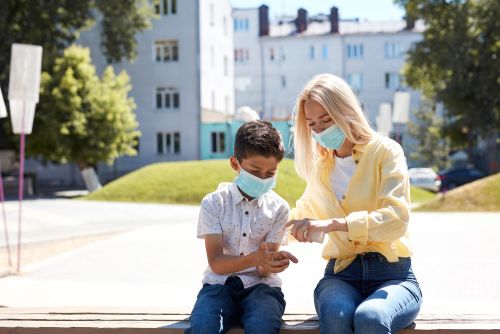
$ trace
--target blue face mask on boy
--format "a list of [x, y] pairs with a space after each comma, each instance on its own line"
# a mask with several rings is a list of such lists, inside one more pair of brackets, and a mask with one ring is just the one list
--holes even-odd
[[277, 176], [275, 175], [272, 177], [266, 179], [262, 179], [253, 175], [246, 171], [240, 166], [240, 174], [236, 177], [235, 182], [240, 189], [246, 194], [252, 197], [256, 198], [261, 196], [275, 187], [276, 183]]
[[313, 131], [312, 132], [313, 138], [322, 146], [326, 148], [334, 150], [338, 150], [343, 144], [345, 140], [345, 135], [338, 125], [335, 124], [330, 127], [324, 130], [319, 134]]

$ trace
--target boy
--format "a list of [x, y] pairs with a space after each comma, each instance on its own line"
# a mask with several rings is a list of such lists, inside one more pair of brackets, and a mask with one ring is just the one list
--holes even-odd
[[230, 165], [238, 174], [234, 182], [221, 184], [216, 191], [207, 195], [201, 204], [198, 226], [198, 238], [204, 238], [209, 266], [204, 273], [203, 287], [199, 293], [191, 315], [191, 327], [185, 333], [223, 333], [229, 330], [231, 326], [241, 323], [246, 333], [278, 333], [285, 307], [285, 300], [280, 288], [282, 282], [277, 275], [288, 267], [290, 261], [297, 263], [297, 259], [290, 253], [278, 250], [289, 215], [289, 205], [271, 189], [275, 187], [277, 168], [284, 155], [284, 146], [279, 133], [270, 123], [262, 121], [253, 121], [242, 125], [235, 136], [234, 155], [230, 159]]

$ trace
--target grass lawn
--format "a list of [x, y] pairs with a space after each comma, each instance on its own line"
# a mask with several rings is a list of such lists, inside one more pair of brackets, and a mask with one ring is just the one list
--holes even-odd
[[[89, 200], [160, 203], [183, 204], [191, 204], [198, 205], [206, 194], [215, 190], [218, 184], [225, 181], [230, 182], [234, 179], [234, 173], [229, 164], [228, 160], [213, 160], [209, 161], [196, 161], [161, 163], [149, 165], [122, 177], [106, 185], [100, 190], [88, 196]], [[280, 165], [277, 186], [275, 191], [283, 197], [293, 207], [305, 188], [305, 183], [296, 174], [292, 160], [286, 159]], [[433, 194], [424, 190], [411, 188], [411, 197], [413, 202], [420, 202], [432, 198]]]
[[500, 211], [500, 173], [498, 173], [476, 181], [449, 191], [444, 194], [439, 195], [434, 199], [418, 207], [415, 211]]
[[436, 195], [436, 194], [430, 191], [421, 188], [415, 187], [411, 187], [411, 191], [410, 194], [412, 203], [419, 203], [419, 204], [433, 199]]

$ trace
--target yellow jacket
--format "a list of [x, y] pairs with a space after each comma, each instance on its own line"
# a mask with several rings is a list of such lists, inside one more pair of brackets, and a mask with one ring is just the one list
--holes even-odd
[[406, 162], [401, 146], [393, 140], [376, 135], [366, 144], [353, 146], [353, 157], [356, 164], [356, 168], [343, 199], [339, 203], [331, 186], [329, 175], [333, 168], [335, 161], [333, 154], [318, 158], [315, 162], [311, 176], [307, 183], [306, 189], [291, 213], [291, 219], [302, 219], [306, 218], [322, 220], [336, 218], [345, 218], [347, 222], [348, 232], [331, 232], [323, 250], [323, 257], [328, 260], [333, 258], [337, 259], [334, 270], [335, 273], [342, 271], [354, 260], [357, 254], [369, 252], [378, 252], [385, 256], [390, 262], [397, 262], [399, 257], [408, 257], [412, 255], [407, 228], [410, 214], [410, 187]]

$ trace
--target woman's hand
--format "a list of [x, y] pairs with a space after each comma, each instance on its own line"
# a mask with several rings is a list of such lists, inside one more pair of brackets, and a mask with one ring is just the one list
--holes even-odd
[[347, 225], [344, 219], [315, 220], [307, 218], [300, 220], [292, 220], [288, 222], [285, 226], [285, 228], [292, 226], [291, 234], [300, 242], [312, 242], [313, 236], [319, 233], [328, 233], [334, 231], [342, 231], [347, 232]]

